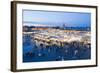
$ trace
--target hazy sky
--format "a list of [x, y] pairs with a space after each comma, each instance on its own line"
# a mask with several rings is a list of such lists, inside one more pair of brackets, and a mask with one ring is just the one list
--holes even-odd
[[63, 26], [64, 23], [66, 26], [77, 27], [86, 27], [91, 25], [91, 14], [89, 13], [85, 13], [71, 12], [61, 12], [47, 11], [37, 11], [23, 10], [23, 25], [27, 25], [32, 26], [30, 25], [39, 26]]

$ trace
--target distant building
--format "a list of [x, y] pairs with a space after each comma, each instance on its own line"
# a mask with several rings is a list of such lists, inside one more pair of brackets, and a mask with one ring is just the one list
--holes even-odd
[[29, 28], [28, 26], [23, 26], [23, 31], [26, 32], [30, 29]]

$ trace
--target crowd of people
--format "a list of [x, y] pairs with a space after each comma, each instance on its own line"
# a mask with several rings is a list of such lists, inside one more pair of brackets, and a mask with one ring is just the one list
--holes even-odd
[[34, 62], [49, 61], [55, 61], [70, 60], [75, 60], [90, 59], [91, 57], [91, 44], [89, 43], [80, 42], [76, 41], [73, 41], [69, 43], [70, 42], [64, 42], [59, 45], [55, 44], [51, 44], [47, 45], [44, 43], [39, 43], [39, 45], [36, 44], [38, 43], [34, 42], [36, 41], [32, 39], [30, 35], [24, 35], [23, 38], [23, 62]]

